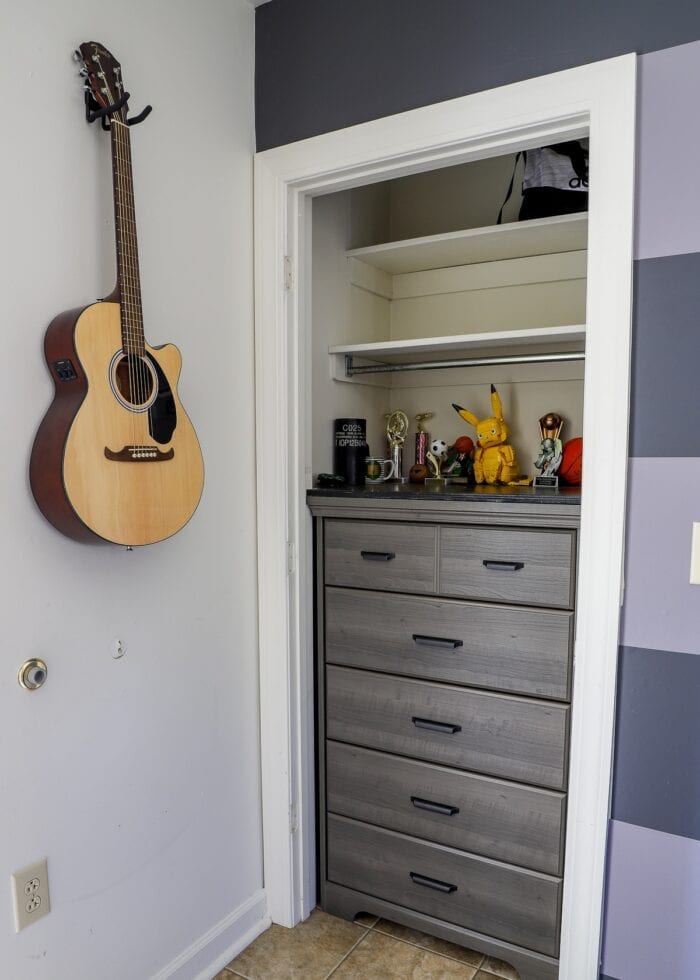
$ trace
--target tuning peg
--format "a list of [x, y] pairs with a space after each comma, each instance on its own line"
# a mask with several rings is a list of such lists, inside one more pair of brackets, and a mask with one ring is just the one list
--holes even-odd
[[76, 49], [73, 50], [72, 55], [72, 59], [76, 62], [82, 62], [83, 59], [80, 50], [76, 48]]
[[89, 73], [88, 72], [87, 68], [83, 67], [77, 72], [78, 76], [85, 78], [87, 78]]

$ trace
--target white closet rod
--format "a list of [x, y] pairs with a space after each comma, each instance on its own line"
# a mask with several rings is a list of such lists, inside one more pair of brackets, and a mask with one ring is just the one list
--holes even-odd
[[352, 377], [356, 375], [406, 371], [442, 369], [446, 368], [467, 367], [573, 361], [585, 360], [585, 351], [514, 355], [496, 355], [484, 357], [458, 358], [445, 360], [410, 362], [395, 364], [385, 364], [354, 366], [354, 355], [345, 354], [345, 368], [347, 377]]

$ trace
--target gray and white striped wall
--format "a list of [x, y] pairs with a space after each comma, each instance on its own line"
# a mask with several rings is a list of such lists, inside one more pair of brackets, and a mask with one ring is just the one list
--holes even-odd
[[[691, 529], [700, 512], [700, 4], [671, 0], [663, 4], [648, 0], [589, 0], [587, 4], [547, 0], [533, 4], [504, 0], [479, 3], [462, 0], [271, 0], [256, 11], [256, 118], [258, 150], [408, 109], [631, 51], [639, 53], [636, 276], [625, 597], [619, 661], [618, 703], [601, 977], [613, 980], [689, 980], [700, 976], [700, 589], [689, 584]], [[612, 424], [608, 438], [624, 440]]]

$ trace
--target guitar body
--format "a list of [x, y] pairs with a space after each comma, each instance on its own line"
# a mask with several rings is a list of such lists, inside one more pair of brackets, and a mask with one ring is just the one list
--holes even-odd
[[58, 530], [79, 541], [102, 541], [131, 546], [150, 544], [168, 538], [182, 528], [194, 513], [202, 492], [204, 475], [202, 455], [194, 429], [180, 402], [176, 387], [182, 363], [178, 349], [170, 344], [156, 349], [146, 344], [141, 355], [124, 355], [119, 303], [106, 301], [59, 315], [48, 328], [45, 343], [47, 361], [56, 386], [56, 395], [37, 433], [30, 462], [30, 484], [41, 511]]

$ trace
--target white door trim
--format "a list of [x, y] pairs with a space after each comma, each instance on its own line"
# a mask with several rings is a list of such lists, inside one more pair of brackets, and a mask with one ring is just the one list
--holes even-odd
[[[627, 55], [355, 126], [260, 153], [255, 160], [256, 362], [261, 733], [265, 883], [272, 920], [289, 927], [308, 914], [315, 898], [313, 766], [312, 575], [311, 526], [304, 495], [311, 481], [309, 342], [310, 235], [306, 209], [312, 196], [414, 172], [591, 134], [584, 437], [586, 445], [580, 543], [565, 880], [564, 884], [560, 980], [592, 980], [598, 976], [611, 767], [624, 536], [631, 329], [636, 56]], [[284, 257], [291, 256], [293, 288], [285, 288]]]

